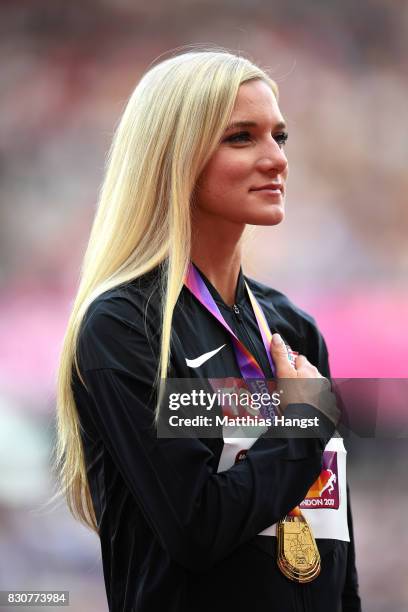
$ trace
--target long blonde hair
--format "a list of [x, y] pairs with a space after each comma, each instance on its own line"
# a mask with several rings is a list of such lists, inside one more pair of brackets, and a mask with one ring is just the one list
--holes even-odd
[[193, 189], [199, 175], [216, 148], [229, 120], [240, 85], [254, 79], [261, 79], [269, 84], [277, 97], [277, 87], [267, 74], [245, 58], [220, 50], [200, 50], [187, 52], [167, 59], [151, 68], [139, 82], [129, 100], [116, 131], [108, 157], [105, 178], [101, 189], [99, 201], [81, 271], [80, 282], [65, 334], [59, 365], [57, 388], [57, 426], [56, 467], [60, 477], [61, 487], [73, 516], [98, 533], [97, 525], [88, 484], [78, 416], [71, 385], [74, 366], [83, 383], [77, 360], [76, 349], [80, 326], [88, 307], [97, 296], [120, 284], [134, 280], [161, 264], [163, 300], [161, 347], [156, 383], [166, 378], [170, 357], [170, 342], [173, 311], [182, 287], [190, 257], [191, 231], [190, 211]]

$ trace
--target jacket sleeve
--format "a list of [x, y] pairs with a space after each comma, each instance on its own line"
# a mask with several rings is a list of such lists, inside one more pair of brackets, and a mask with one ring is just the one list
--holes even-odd
[[157, 364], [154, 347], [147, 339], [143, 330], [119, 317], [104, 313], [95, 313], [80, 335], [79, 366], [87, 389], [88, 401], [77, 403], [80, 420], [92, 425], [93, 434], [97, 434], [157, 538], [175, 561], [192, 571], [204, 571], [230, 554], [233, 550], [278, 520], [301, 501], [321, 470], [322, 452], [326, 441], [319, 438], [301, 439], [259, 439], [248, 452], [247, 459], [218, 474], [214, 469], [214, 457], [210, 449], [198, 439], [158, 439], [153, 423], [155, 396], [152, 391]]

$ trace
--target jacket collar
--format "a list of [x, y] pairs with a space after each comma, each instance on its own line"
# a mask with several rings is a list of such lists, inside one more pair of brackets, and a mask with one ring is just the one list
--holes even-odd
[[[197, 265], [192, 262], [194, 266], [198, 271], [217, 305], [227, 308], [231, 309], [231, 306], [227, 305], [216, 289]], [[240, 304], [245, 298], [246, 293], [245, 284], [245, 279], [242, 271], [242, 267], [240, 267], [236, 287], [234, 304]]]

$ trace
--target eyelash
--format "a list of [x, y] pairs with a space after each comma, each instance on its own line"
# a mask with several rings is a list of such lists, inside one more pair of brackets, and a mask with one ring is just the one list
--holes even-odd
[[[250, 140], [251, 134], [247, 131], [241, 131], [226, 138], [225, 141], [226, 142], [238, 143], [243, 142]], [[275, 141], [277, 142], [280, 147], [284, 147], [288, 139], [288, 132], [280, 132], [274, 136]]]

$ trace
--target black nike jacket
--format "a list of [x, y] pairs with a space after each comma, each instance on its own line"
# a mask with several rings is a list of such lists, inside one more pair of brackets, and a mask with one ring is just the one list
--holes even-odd
[[[78, 348], [79, 367], [86, 384], [85, 389], [74, 371], [72, 385], [79, 415], [88, 479], [100, 535], [104, 578], [110, 612], [231, 612], [357, 612], [361, 610], [356, 571], [351, 511], [348, 506], [350, 542], [323, 539], [317, 540], [322, 562], [321, 574], [310, 584], [296, 584], [285, 577], [276, 566], [276, 537], [256, 535], [276, 522], [302, 501], [320, 472], [323, 450], [328, 440], [320, 438], [298, 439], [259, 438], [241, 461], [225, 472], [216, 473], [223, 446], [223, 439], [159, 439], [152, 426], [155, 397], [152, 391], [160, 348], [160, 295], [157, 269], [139, 279], [106, 292], [91, 303], [81, 327]], [[173, 314], [170, 378], [206, 378], [241, 377], [229, 334], [184, 286]], [[256, 281], [246, 278], [265, 315], [272, 333], [279, 332], [290, 347], [306, 356], [324, 376], [329, 376], [328, 356], [324, 341], [312, 318], [296, 307], [282, 294]], [[239, 276], [234, 307], [227, 306], [211, 283], [201, 275], [226, 321], [260, 364], [266, 377], [273, 377], [241, 271]], [[224, 348], [197, 368], [189, 368], [185, 360], [204, 354], [225, 344]]]

